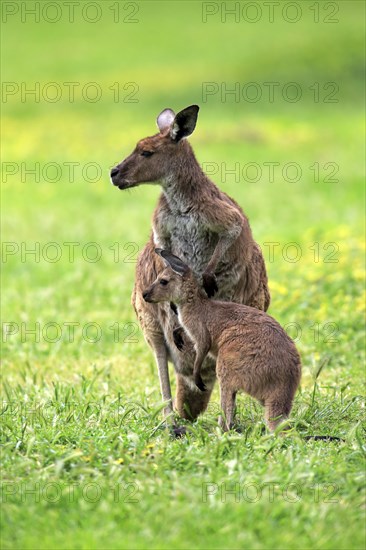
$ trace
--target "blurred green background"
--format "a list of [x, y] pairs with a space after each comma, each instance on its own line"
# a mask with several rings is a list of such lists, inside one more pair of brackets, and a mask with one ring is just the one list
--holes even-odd
[[[53, 403], [70, 394], [82, 408], [85, 404], [84, 383], [92, 378], [96, 402], [118, 394], [150, 407], [159, 407], [158, 380], [153, 358], [137, 326], [130, 302], [136, 255], [148, 238], [152, 213], [160, 191], [157, 186], [143, 186], [123, 194], [109, 183], [109, 169], [130, 153], [138, 139], [156, 133], [155, 118], [164, 107], [179, 110], [195, 102], [200, 105], [199, 121], [190, 140], [200, 164], [211, 170], [214, 183], [237, 200], [250, 219], [254, 237], [264, 250], [272, 295], [271, 312], [296, 338], [304, 362], [303, 391], [312, 391], [315, 373], [322, 365], [323, 397], [340, 409], [337, 390], [347, 391], [353, 408], [362, 385], [364, 278], [363, 252], [364, 154], [364, 3], [359, 1], [275, 3], [272, 21], [267, 3], [229, 2], [76, 2], [72, 21], [67, 3], [2, 2], [2, 135], [3, 335], [4, 402]], [[219, 508], [213, 511], [196, 496], [161, 488], [158, 482], [173, 477], [181, 448], [161, 434], [167, 463], [153, 475], [157, 478], [144, 501], [148, 508], [125, 505], [123, 521], [114, 517], [110, 503], [100, 500], [94, 508], [33, 503], [24, 509], [14, 496], [8, 508], [5, 547], [35, 548], [41, 538], [43, 547], [236, 548], [309, 547], [318, 537], [320, 548], [332, 548], [331, 532], [337, 529], [339, 548], [360, 547], [354, 537], [354, 488], [342, 495], [351, 513], [336, 527], [337, 508], [324, 511], [322, 524], [315, 528], [311, 499], [301, 506], [298, 538], [276, 523], [277, 534], [273, 543], [272, 529], [245, 527], [243, 537], [237, 533], [239, 509], [227, 509], [227, 532]], [[69, 452], [73, 458], [63, 480], [110, 476], [110, 460], [119, 458], [131, 444], [131, 431], [139, 432], [140, 418], [134, 427], [113, 424], [115, 446], [106, 443], [107, 426], [92, 433], [84, 423], [31, 426], [19, 415], [12, 416], [4, 431], [6, 481], [55, 479], [54, 464]], [[227, 474], [211, 468], [215, 453], [201, 437], [187, 441], [200, 455], [194, 465], [187, 463], [181, 490], [199, 462], [205, 465], [209, 481]], [[361, 420], [361, 409], [354, 408], [353, 417], [330, 417], [329, 426], [343, 436]], [[167, 526], [150, 518], [150, 528], [139, 529], [142, 521], [166, 502]], [[143, 454], [126, 475], [149, 479], [151, 472], [142, 468]], [[95, 262], [84, 259], [82, 249], [95, 242], [102, 256]], [[251, 519], [259, 525], [271, 510], [259, 503]], [[79, 458], [90, 455], [89, 440], [99, 441], [95, 465]], [[332, 459], [341, 481], [348, 471], [337, 451]], [[72, 343], [65, 323], [78, 323]], [[87, 323], [95, 324], [86, 339], [81, 332]], [[78, 243], [71, 262], [67, 243]], [[291, 521], [289, 511], [284, 505], [278, 515]], [[62, 252], [59, 261], [47, 261], [47, 252], [52, 259], [56, 250]], [[301, 168], [299, 178], [294, 177], [290, 162]], [[308, 399], [299, 397], [298, 416]], [[299, 101], [286, 100], [296, 89]], [[299, 460], [306, 461], [306, 449], [301, 448]], [[274, 163], [274, 178], [270, 177], [268, 163]], [[140, 434], [142, 449], [150, 437]], [[244, 449], [233, 441], [232, 453]], [[272, 259], [268, 243], [276, 243]], [[215, 93], [205, 94], [208, 82]], [[43, 328], [53, 323], [45, 338]], [[36, 337], [24, 331], [36, 328]], [[252, 102], [254, 90], [262, 95]], [[224, 91], [239, 90], [239, 97]], [[316, 449], [311, 459], [318, 465]], [[346, 453], [354, 452], [352, 440]], [[35, 247], [36, 255], [24, 254]], [[224, 173], [235, 168], [240, 174]], [[268, 94], [273, 85], [273, 102]], [[226, 447], [222, 452], [232, 458]]]

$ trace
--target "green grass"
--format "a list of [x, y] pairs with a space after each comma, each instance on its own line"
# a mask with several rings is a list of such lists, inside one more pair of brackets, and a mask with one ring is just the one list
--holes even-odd
[[[106, 0], [102, 19], [92, 26], [76, 17], [75, 23], [22, 23], [15, 17], [3, 26], [2, 44], [9, 52], [1, 70], [4, 82], [28, 83], [98, 82], [104, 94], [98, 103], [87, 103], [78, 93], [74, 102], [20, 101], [19, 93], [2, 105], [4, 122], [3, 159], [19, 169], [12, 177], [3, 171], [2, 241], [19, 248], [15, 254], [3, 257], [2, 330], [11, 322], [15, 333], [2, 336], [2, 545], [3, 549], [98, 548], [364, 549], [364, 363], [363, 116], [363, 2], [339, 2], [338, 24], [313, 23], [307, 2], [302, 2], [304, 17], [295, 25], [276, 19], [274, 23], [221, 23], [219, 15], [202, 24], [200, 2], [139, 2], [139, 23], [113, 25]], [[196, 102], [201, 106], [198, 124], [191, 141], [200, 163], [218, 163], [212, 180], [239, 202], [249, 217], [254, 235], [265, 255], [272, 294], [271, 312], [296, 340], [303, 362], [303, 376], [292, 414], [293, 431], [282, 438], [265, 433], [261, 408], [244, 395], [238, 397], [238, 432], [220, 433], [217, 427], [219, 395], [216, 387], [209, 409], [195, 424], [187, 424], [188, 436], [175, 441], [162, 425], [161, 401], [155, 363], [138, 327], [130, 303], [136, 252], [146, 242], [159, 189], [146, 185], [124, 194], [111, 187], [108, 177], [109, 168], [128, 154], [138, 139], [155, 132], [155, 117], [165, 106], [179, 109]], [[301, 101], [291, 104], [278, 97], [275, 102], [221, 101], [219, 94], [202, 101], [202, 82], [237, 83], [298, 82], [303, 94]], [[112, 83], [137, 82], [137, 103], [113, 102]], [[337, 103], [314, 102], [310, 87], [317, 81], [322, 89], [327, 82], [338, 83]], [[37, 178], [23, 172], [36, 164], [57, 163], [63, 170], [57, 182], [49, 181], [54, 175]], [[82, 167], [93, 161], [103, 170], [96, 183], [83, 179]], [[289, 182], [282, 169], [293, 161], [303, 170], [299, 181]], [[84, 258], [87, 243], [97, 243], [102, 257], [95, 263]], [[243, 177], [247, 163], [255, 163], [263, 171], [257, 182]], [[62, 258], [53, 263], [45, 259], [50, 241], [57, 244]], [[341, 439], [334, 442], [307, 440], [308, 435], [330, 435]], [[221, 162], [229, 170], [239, 163], [240, 177], [223, 173]], [[65, 163], [78, 162], [72, 182]], [[264, 163], [276, 162], [273, 182]], [[39, 245], [39, 257], [21, 254]], [[333, 183], [325, 180], [335, 165], [338, 170]], [[73, 262], [66, 243], [77, 243]], [[314, 179], [314, 162], [320, 165], [319, 182]], [[291, 263], [296, 249], [288, 243], [296, 243], [299, 259]]]

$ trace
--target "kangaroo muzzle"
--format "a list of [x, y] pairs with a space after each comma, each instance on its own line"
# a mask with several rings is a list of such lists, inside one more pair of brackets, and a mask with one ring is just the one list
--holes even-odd
[[110, 172], [110, 178], [113, 185], [117, 187], [121, 190], [123, 190], [134, 186], [134, 185], [127, 177], [128, 172], [128, 168], [121, 166], [117, 166], [113, 168], [112, 168]]

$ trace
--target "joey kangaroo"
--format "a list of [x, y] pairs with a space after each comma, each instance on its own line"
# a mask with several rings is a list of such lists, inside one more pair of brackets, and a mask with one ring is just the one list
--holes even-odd
[[198, 105], [192, 105], [176, 114], [170, 109], [163, 110], [157, 118], [159, 133], [138, 142], [133, 152], [117, 166], [111, 170], [112, 183], [121, 190], [132, 188], [142, 183], [156, 183], [161, 185], [162, 191], [153, 216], [153, 229], [149, 240], [141, 252], [137, 263], [135, 284], [132, 296], [132, 303], [146, 339], [154, 352], [158, 368], [162, 397], [167, 403], [164, 414], [171, 417], [172, 407], [168, 360], [173, 362], [177, 377], [177, 391], [174, 405], [181, 417], [194, 419], [206, 409], [215, 380], [215, 361], [209, 356], [201, 369], [205, 372], [206, 390], [203, 394], [192, 381], [191, 377], [195, 356], [193, 345], [180, 326], [174, 307], [164, 303], [156, 304], [144, 302], [141, 292], [153, 283], [163, 266], [161, 258], [153, 252], [156, 247], [165, 248], [178, 255], [200, 276], [208, 296], [215, 294], [221, 300], [246, 304], [266, 311], [270, 302], [265, 265], [261, 250], [253, 238], [248, 219], [234, 200], [219, 190], [216, 186], [202, 171], [186, 138], [194, 131], [199, 109]]
[[248, 306], [209, 299], [201, 287], [200, 282], [191, 269], [175, 255], [160, 249], [155, 250], [163, 258], [167, 267], [160, 273], [155, 281], [143, 294], [144, 300], [150, 303], [158, 303], [162, 301], [172, 302], [176, 305], [179, 321], [194, 344], [196, 355], [193, 372], [193, 378], [196, 385], [204, 392], [205, 388], [200, 372], [202, 364], [208, 353], [216, 359], [216, 373], [219, 381], [223, 416], [220, 420], [220, 424], [225, 431], [232, 427], [236, 394], [240, 389], [259, 400], [265, 408], [265, 416], [269, 428], [273, 431], [290, 413], [294, 396], [300, 381], [301, 373], [301, 365], [300, 358], [294, 343], [278, 323], [271, 317], [262, 311]]

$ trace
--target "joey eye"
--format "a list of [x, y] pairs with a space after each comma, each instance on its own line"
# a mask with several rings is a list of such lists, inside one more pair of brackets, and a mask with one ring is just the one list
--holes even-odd
[[160, 285], [165, 286], [167, 285], [169, 281], [165, 279], [161, 279], [159, 282]]
[[153, 152], [149, 151], [142, 151], [141, 154], [141, 156], [148, 157], [152, 156], [153, 154]]

